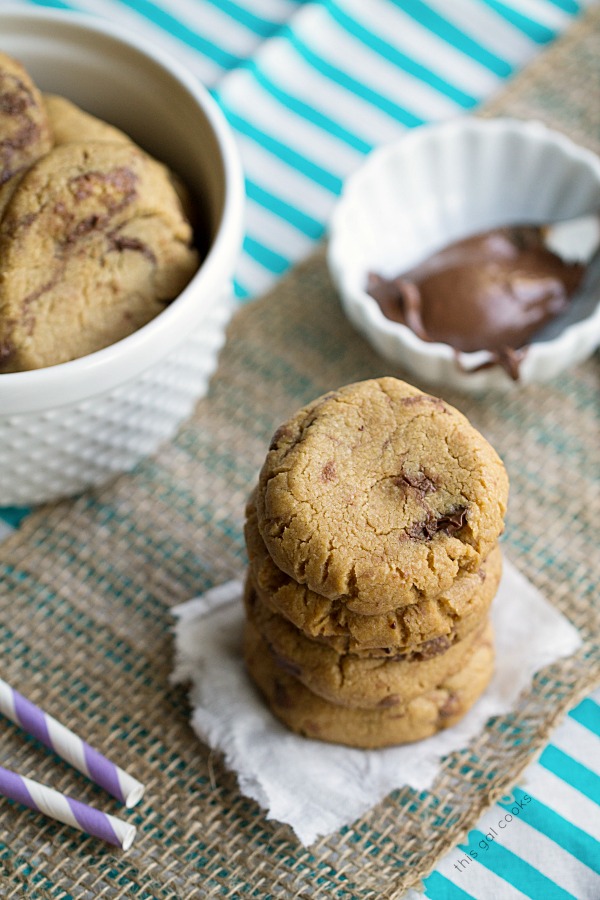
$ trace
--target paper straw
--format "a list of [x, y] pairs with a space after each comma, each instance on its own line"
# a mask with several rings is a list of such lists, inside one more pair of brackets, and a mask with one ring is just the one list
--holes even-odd
[[64, 795], [53, 789], [4, 768], [0, 767], [0, 794], [60, 822], [71, 826], [87, 834], [127, 850], [131, 847], [137, 831], [134, 826], [114, 817]]
[[51, 716], [45, 713], [0, 678], [0, 712], [31, 735], [39, 740], [64, 760], [129, 808], [135, 806], [143, 795], [145, 789], [143, 785], [111, 762]]

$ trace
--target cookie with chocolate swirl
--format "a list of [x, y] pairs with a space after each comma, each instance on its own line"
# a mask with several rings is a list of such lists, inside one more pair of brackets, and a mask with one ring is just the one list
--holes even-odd
[[9, 372], [42, 368], [78, 358], [113, 344], [149, 322], [183, 290], [198, 266], [198, 254], [193, 245], [193, 233], [165, 168], [129, 142], [88, 141], [58, 145], [25, 172], [12, 196], [0, 226], [0, 371]]
[[19, 62], [4, 53], [0, 53], [0, 217], [22, 173], [37, 160], [50, 150], [52, 141], [48, 118], [41, 94], [26, 71]]
[[504, 466], [493, 448], [459, 411], [441, 399], [429, 395], [398, 379], [386, 377], [348, 385], [316, 399], [296, 413], [276, 431], [260, 474], [256, 498], [257, 526], [273, 563], [294, 580], [330, 600], [342, 599], [352, 611], [366, 615], [376, 615], [440, 595], [464, 572], [476, 572], [491, 551], [503, 529], [509, 484]]

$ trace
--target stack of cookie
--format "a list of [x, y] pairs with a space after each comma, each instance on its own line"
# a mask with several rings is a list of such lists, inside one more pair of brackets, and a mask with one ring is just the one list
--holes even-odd
[[293, 730], [309, 737], [359, 747], [379, 747], [422, 739], [458, 721], [486, 688], [493, 670], [493, 643], [488, 611], [501, 575], [501, 554], [496, 542], [502, 531], [508, 491], [507, 473], [494, 450], [457, 409], [392, 377], [352, 384], [315, 400], [277, 430], [247, 509], [246, 532], [249, 566], [245, 592], [246, 615], [245, 654], [248, 671], [277, 717]]

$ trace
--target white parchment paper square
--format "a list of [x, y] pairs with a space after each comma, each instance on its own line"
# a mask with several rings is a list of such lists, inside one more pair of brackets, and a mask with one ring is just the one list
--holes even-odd
[[355, 820], [394, 789], [408, 785], [420, 791], [431, 787], [444, 756], [465, 746], [483, 729], [489, 717], [508, 712], [539, 669], [576, 651], [582, 643], [578, 632], [511, 563], [505, 560], [502, 580], [492, 608], [497, 658], [495, 675], [485, 694], [459, 724], [419, 743], [417, 753], [414, 744], [378, 750], [359, 750], [302, 738], [291, 733], [273, 717], [246, 674], [241, 653], [241, 638], [244, 614], [241, 600], [242, 582], [229, 582], [175, 608], [176, 667], [172, 677], [175, 682], [191, 681], [192, 725], [199, 737], [212, 748], [224, 752], [226, 765], [237, 773], [240, 790], [263, 806], [268, 818], [289, 824], [305, 846]]

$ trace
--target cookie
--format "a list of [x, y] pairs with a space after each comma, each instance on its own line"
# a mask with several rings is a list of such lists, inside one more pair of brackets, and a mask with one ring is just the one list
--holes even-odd
[[445, 592], [461, 572], [476, 572], [502, 532], [509, 485], [504, 466], [494, 450], [457, 409], [401, 381], [389, 377], [352, 384], [314, 400], [276, 431], [260, 475], [256, 501], [258, 526], [273, 562], [293, 579], [329, 599], [351, 598], [353, 611], [363, 614], [380, 614]]
[[485, 628], [490, 629], [489, 620], [485, 619], [478, 629], [440, 654], [422, 658], [416, 652], [411, 658], [397, 659], [338, 652], [331, 647], [315, 641], [305, 635], [283, 617], [272, 612], [260, 599], [249, 576], [246, 582], [244, 597], [247, 618], [265, 641], [278, 666], [291, 674], [313, 693], [337, 705], [368, 708], [400, 706], [435, 687], [462, 667], [470, 652]]
[[412, 699], [406, 705], [368, 709], [348, 707], [336, 705], [311, 692], [296, 678], [278, 665], [267, 644], [250, 622], [245, 623], [245, 659], [249, 674], [265, 698], [273, 714], [290, 729], [306, 737], [356, 747], [371, 749], [421, 740], [457, 723], [485, 690], [493, 672], [494, 651], [491, 639], [487, 633], [476, 642], [460, 671], [446, 678], [436, 687]]
[[[75, 142], [105, 141], [134, 143], [129, 136], [114, 126], [88, 113], [67, 99], [59, 95], [44, 93], [43, 100], [48, 118], [54, 146]], [[180, 178], [164, 165], [164, 173], [171, 183], [179, 199], [186, 218], [195, 226], [199, 225], [197, 210], [188, 190]]]
[[21, 174], [38, 159], [48, 152], [52, 146], [51, 135], [46, 111], [40, 93], [24, 68], [15, 60], [0, 52], [0, 217]]
[[261, 600], [275, 612], [285, 617], [309, 637], [329, 644], [340, 652], [360, 653], [377, 649], [381, 651], [378, 655], [386, 656], [409, 651], [426, 643], [431, 643], [431, 651], [447, 649], [455, 640], [460, 640], [481, 624], [497, 591], [502, 569], [502, 558], [499, 546], [495, 546], [476, 572], [461, 572], [449, 588], [433, 599], [427, 599], [378, 615], [363, 615], [353, 611], [353, 598], [342, 597], [332, 601], [300, 584], [278, 569], [268, 553], [259, 531], [256, 516], [254, 493], [247, 506], [245, 532], [250, 571]]
[[55, 94], [43, 93], [43, 102], [47, 115], [52, 136], [53, 145], [57, 146], [67, 143], [90, 141], [130, 142], [130, 138], [117, 128], [86, 112], [66, 98]]
[[56, 146], [23, 175], [0, 224], [0, 371], [6, 372], [40, 368], [75, 359], [117, 342], [150, 321], [184, 288], [198, 266], [198, 255], [192, 244], [192, 231], [163, 167], [131, 143], [99, 141]]

